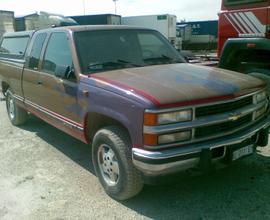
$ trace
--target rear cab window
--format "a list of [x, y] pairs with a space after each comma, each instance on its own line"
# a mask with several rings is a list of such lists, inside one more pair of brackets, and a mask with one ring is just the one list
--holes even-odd
[[2, 57], [19, 58], [23, 58], [30, 38], [29, 36], [20, 36], [18, 37], [4, 37], [1, 43], [0, 50], [0, 56]]

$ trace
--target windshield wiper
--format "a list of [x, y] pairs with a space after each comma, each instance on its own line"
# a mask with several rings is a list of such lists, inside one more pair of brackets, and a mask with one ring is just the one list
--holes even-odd
[[155, 62], [155, 61], [159, 63], [162, 62], [177, 63], [182, 63], [182, 60], [181, 59], [173, 58], [167, 56], [162, 54], [161, 56], [147, 58], [143, 59], [146, 62], [150, 61], [151, 63], [151, 61]]
[[91, 62], [88, 66], [88, 69], [93, 70], [103, 70], [101, 69], [112, 67], [112, 68], [119, 67], [139, 67], [142, 65], [135, 64], [128, 61], [123, 60], [119, 59], [115, 61], [100, 62], [92, 63]]

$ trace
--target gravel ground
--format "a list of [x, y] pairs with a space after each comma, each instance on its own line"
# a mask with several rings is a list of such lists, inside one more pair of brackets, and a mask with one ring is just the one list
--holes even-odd
[[185, 174], [171, 176], [161, 181], [169, 183], [156, 186], [145, 186], [142, 192], [136, 197], [128, 201], [120, 203], [109, 198], [103, 191], [94, 174], [90, 159], [90, 147], [76, 140], [36, 118], [31, 118], [25, 126], [19, 128], [12, 126], [8, 120], [5, 108], [5, 103], [1, 100], [0, 108], [0, 219], [30, 220], [35, 219], [53, 219], [57, 220], [70, 219], [190, 219], [253, 219], [270, 219], [270, 152], [269, 147], [259, 149], [256, 155], [238, 161], [231, 166], [221, 170], [215, 171], [208, 175], [192, 176]]

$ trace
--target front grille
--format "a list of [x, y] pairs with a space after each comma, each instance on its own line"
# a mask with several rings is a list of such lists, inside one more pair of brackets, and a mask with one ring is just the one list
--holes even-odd
[[239, 128], [244, 125], [247, 124], [252, 121], [252, 114], [249, 114], [235, 121], [229, 121], [217, 124], [205, 126], [200, 127], [196, 128], [195, 133], [195, 138], [203, 138], [209, 136], [213, 136], [227, 132], [237, 128]]
[[253, 103], [253, 98], [254, 97], [250, 96], [236, 101], [234, 101], [227, 103], [218, 104], [209, 106], [205, 106], [196, 108], [196, 115], [194, 116], [199, 117], [206, 116], [216, 114], [227, 112], [228, 112], [242, 108], [249, 105]]

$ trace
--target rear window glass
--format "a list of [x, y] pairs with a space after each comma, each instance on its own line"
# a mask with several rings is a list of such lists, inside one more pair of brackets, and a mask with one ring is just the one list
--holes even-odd
[[14, 37], [4, 38], [1, 45], [0, 49], [0, 53], [10, 55], [16, 55], [20, 56], [24, 55], [29, 39], [29, 37], [27, 36], [23, 37]]
[[262, 2], [266, 2], [266, 0], [224, 0], [224, 5], [227, 6], [236, 6], [238, 5], [249, 4]]

